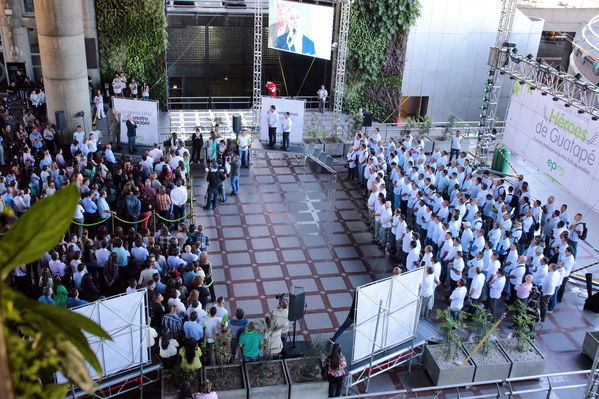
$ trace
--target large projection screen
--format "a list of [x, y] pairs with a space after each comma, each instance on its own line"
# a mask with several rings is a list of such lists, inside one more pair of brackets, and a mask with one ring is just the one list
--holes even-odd
[[[425, 269], [419, 268], [412, 271], [380, 280], [357, 288], [355, 328], [352, 363], [356, 363], [367, 358], [373, 353], [372, 349], [374, 343], [374, 354], [400, 345], [415, 336], [418, 325], [420, 309], [420, 297]], [[376, 329], [377, 315], [381, 301], [382, 305], [379, 322], [378, 330]]]
[[126, 123], [130, 114], [133, 118], [133, 120], [137, 125], [137, 131], [136, 144], [148, 146], [152, 147], [154, 143], [158, 143], [159, 132], [158, 117], [158, 101], [145, 101], [125, 98], [113, 97], [113, 109], [116, 109], [121, 115], [120, 124], [121, 128], [120, 131], [121, 142], [127, 143], [127, 130]]
[[599, 151], [599, 122], [592, 120], [588, 113], [580, 114], [572, 107], [566, 107], [563, 101], [553, 101], [551, 95], [542, 95], [540, 90], [532, 90], [529, 85], [516, 82], [512, 94], [502, 142], [513, 151], [540, 170], [544, 174], [597, 211], [599, 211], [599, 172], [597, 166]]
[[269, 0], [269, 28], [268, 47], [279, 50], [330, 60], [334, 9], [333, 7], [279, 0]]
[[[148, 335], [149, 327], [148, 322], [146, 296], [146, 290], [141, 290], [134, 293], [117, 296], [72, 309], [73, 311], [85, 316], [96, 322], [112, 337], [112, 341], [101, 339], [95, 336], [85, 333], [86, 338], [98, 359], [103, 371], [103, 379], [114, 374], [146, 363], [150, 361], [149, 353], [150, 349]], [[100, 378], [94, 369], [88, 366], [89, 373], [95, 381]], [[63, 374], [57, 373], [57, 382], [61, 383], [67, 381]]]

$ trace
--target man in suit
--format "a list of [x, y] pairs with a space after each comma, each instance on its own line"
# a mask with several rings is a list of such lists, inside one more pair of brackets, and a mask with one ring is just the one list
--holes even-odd
[[127, 129], [128, 147], [129, 153], [135, 153], [136, 151], [136, 147], [135, 143], [137, 132], [136, 134], [137, 125], [133, 120], [133, 119], [132, 115], [129, 115], [126, 124]]
[[276, 38], [276, 48], [307, 55], [315, 55], [315, 51], [314, 42], [302, 33], [301, 14], [297, 7], [292, 7], [288, 10], [287, 19], [288, 32]]
[[282, 0], [275, 0], [276, 18], [276, 22], [270, 25], [269, 26], [269, 32], [268, 47], [275, 48], [276, 44], [276, 39], [280, 36], [285, 34], [288, 32], [287, 21], [287, 11], [285, 6]]

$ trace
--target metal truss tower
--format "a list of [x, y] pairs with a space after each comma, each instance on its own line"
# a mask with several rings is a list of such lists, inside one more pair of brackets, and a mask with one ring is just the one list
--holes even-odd
[[335, 72], [334, 100], [333, 109], [334, 118], [337, 119], [342, 111], [346, 69], [346, 60], [348, 48], [348, 37], [350, 21], [352, 0], [342, 0], [338, 2], [341, 4], [339, 28], [337, 54]]
[[261, 107], [262, 79], [263, 37], [263, 0], [254, 0], [254, 36], [253, 69], [253, 81], [252, 104], [252, 111], [254, 111], [254, 118], [255, 122], [259, 127], [259, 122]]
[[[493, 133], [496, 117], [498, 100], [500, 93], [503, 77], [501, 74], [494, 74], [489, 76], [485, 90], [482, 125], [478, 138], [475, 157], [475, 165], [482, 167], [488, 167], [487, 155], [493, 140]], [[495, 47], [501, 47], [504, 43], [508, 43], [511, 35], [512, 26], [517, 4], [517, 0], [503, 0], [496, 40]]]

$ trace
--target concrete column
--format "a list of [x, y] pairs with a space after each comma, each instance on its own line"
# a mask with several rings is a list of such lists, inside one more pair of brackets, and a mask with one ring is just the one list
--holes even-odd
[[[94, 68], [90, 68], [88, 64], [88, 74], [92, 79], [94, 87], [100, 87], [101, 79], [99, 66], [98, 45], [97, 27], [96, 23], [95, 2], [94, 0], [81, 0], [83, 17], [84, 37], [87, 38], [94, 38], [96, 44], [92, 54], [87, 54], [95, 59], [98, 65]], [[100, 88], [104, 91], [103, 87]]]
[[[77, 125], [83, 125], [85, 131], [89, 131], [91, 127], [90, 93], [88, 89], [82, 16], [82, 7], [81, 0], [35, 0], [36, 21], [42, 68], [42, 72], [47, 100], [48, 119], [55, 122], [55, 111], [64, 111], [67, 124], [64, 143], [70, 143], [72, 134]], [[84, 117], [79, 116], [80, 111], [84, 111]]]
[[[27, 27], [23, 26], [23, 8], [21, 0], [0, 0], [0, 22], [2, 30], [3, 48], [5, 56], [6, 62], [21, 62], [25, 63], [25, 73], [33, 80], [33, 73], [30, 46]], [[10, 10], [11, 15], [6, 15], [6, 9]]]

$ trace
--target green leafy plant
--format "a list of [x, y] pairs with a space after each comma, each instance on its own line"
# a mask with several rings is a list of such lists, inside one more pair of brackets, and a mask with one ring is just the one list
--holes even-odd
[[[480, 343], [491, 329], [493, 325], [493, 320], [492, 316], [488, 313], [484, 307], [479, 304], [473, 304], [474, 312], [471, 313], [471, 320], [470, 324], [476, 335], [476, 340]], [[479, 350], [481, 354], [486, 355], [490, 348], [491, 343], [487, 338], [482, 344]]]
[[411, 131], [414, 130], [418, 131], [420, 136], [427, 136], [430, 131], [434, 126], [431, 118], [427, 115], [419, 118], [408, 118], [406, 122], [406, 128]]
[[[0, 336], [0, 370], [8, 368], [10, 375], [10, 384], [4, 380], [0, 385], [11, 386], [15, 398], [29, 399], [34, 398], [65, 398], [70, 383], [58, 384], [51, 383], [53, 373], [59, 372], [88, 393], [92, 393], [95, 386], [86, 365], [90, 366], [101, 376], [102, 369], [82, 330], [104, 339], [110, 339], [109, 335], [97, 324], [85, 317], [61, 307], [54, 305], [43, 304], [32, 300], [2, 284], [0, 290], [2, 329]], [[38, 202], [15, 222], [0, 240], [0, 274], [3, 282], [14, 268], [34, 262], [54, 246], [62, 237], [70, 225], [79, 197], [79, 190], [74, 184]]]
[[451, 310], [447, 308], [443, 310], [437, 308], [437, 313], [436, 317], [442, 321], [438, 325], [443, 340], [444, 350], [444, 355], [446, 360], [450, 360], [459, 350], [460, 345], [463, 341], [463, 338], [461, 334], [464, 328], [464, 313], [461, 311], [457, 311], [457, 316], [454, 318]]
[[255, 322], [255, 331], [259, 333], [263, 338], [265, 342], [264, 347], [264, 356], [270, 356], [271, 354], [270, 349], [270, 345], [267, 344], [267, 340], [274, 336], [278, 334], [282, 331], [283, 327], [282, 325], [278, 325], [273, 322], [269, 328], [264, 320], [260, 320]]
[[534, 327], [535, 321], [533, 315], [529, 312], [531, 311], [522, 301], [515, 301], [514, 303], [508, 306], [508, 311], [513, 312], [513, 320], [515, 327], [513, 331], [513, 334], [517, 341], [517, 349], [523, 352], [529, 349], [531, 340], [534, 340], [536, 334], [533, 327]]
[[350, 112], [354, 112], [360, 107], [373, 112], [374, 118], [381, 121], [399, 109], [401, 102], [401, 86], [405, 61], [406, 46], [409, 29], [420, 13], [420, 2], [416, 0], [358, 0], [352, 5], [348, 43], [348, 59], [347, 78], [344, 99], [344, 108]]
[[168, 78], [166, 74], [165, 54], [167, 46], [166, 19], [164, 1], [158, 0], [95, 0], [101, 75], [104, 82], [110, 82], [116, 72], [124, 72], [128, 78], [134, 78], [140, 85], [144, 80], [150, 88], [150, 97], [159, 101], [162, 108], [166, 108]]

